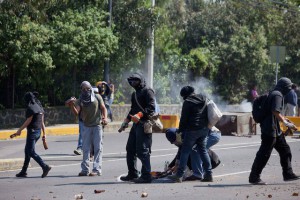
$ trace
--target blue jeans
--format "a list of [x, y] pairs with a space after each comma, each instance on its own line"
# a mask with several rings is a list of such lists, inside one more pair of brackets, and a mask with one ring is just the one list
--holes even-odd
[[82, 120], [79, 120], [79, 133], [78, 142], [77, 149], [82, 149], [82, 142], [83, 144], [82, 139], [82, 134], [84, 126], [84, 124]]
[[[198, 151], [197, 146], [198, 145], [194, 146], [190, 156], [191, 156], [191, 163], [193, 172], [193, 176], [194, 175], [198, 177], [203, 178], [203, 173], [204, 173], [203, 169], [202, 164], [203, 163], [200, 157], [199, 150]], [[217, 143], [218, 143], [221, 137], [221, 133], [220, 132], [212, 131], [210, 130], [208, 135], [207, 138], [207, 146], [206, 144], [207, 149], [208, 149]]]
[[30, 162], [30, 159], [33, 158], [42, 168], [43, 169], [47, 166], [41, 158], [35, 151], [35, 145], [38, 140], [39, 140], [41, 133], [41, 129], [34, 130], [32, 129], [27, 129], [27, 133], [25, 149], [25, 158], [24, 163], [22, 168], [22, 172], [26, 172]]
[[133, 124], [133, 126], [130, 131], [126, 147], [127, 155], [126, 155], [128, 170], [128, 175], [133, 176], [137, 176], [138, 172], [136, 163], [138, 157], [142, 164], [141, 174], [141, 178], [146, 179], [151, 179], [151, 173], [150, 175], [151, 169], [150, 158], [152, 142], [152, 134], [145, 134], [143, 124], [139, 123], [137, 124]]
[[94, 151], [94, 156], [93, 167], [92, 171], [98, 173], [102, 174], [102, 162], [103, 142], [103, 132], [102, 127], [103, 126], [100, 125], [96, 126], [91, 126], [93, 127], [84, 126], [83, 133], [82, 131], [83, 149], [83, 160], [81, 164], [81, 166], [82, 172], [88, 174], [89, 172], [89, 165], [91, 143], [93, 145]]
[[183, 177], [184, 172], [186, 167], [188, 158], [191, 152], [194, 145], [197, 144], [197, 145], [201, 160], [203, 161], [203, 164], [205, 175], [210, 176], [212, 173], [212, 168], [206, 145], [207, 145], [207, 137], [209, 130], [209, 129], [205, 127], [205, 128], [195, 131], [188, 131], [186, 132], [182, 146], [180, 160], [179, 167], [177, 172], [177, 176], [182, 177]]

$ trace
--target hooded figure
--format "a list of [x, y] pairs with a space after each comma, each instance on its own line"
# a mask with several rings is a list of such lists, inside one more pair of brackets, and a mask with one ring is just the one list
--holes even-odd
[[283, 77], [284, 78], [280, 78], [277, 83], [274, 90], [277, 90], [281, 92], [283, 96], [284, 96], [289, 93], [289, 92], [292, 88], [293, 83], [291, 81], [289, 78]]
[[265, 110], [266, 112], [266, 116], [264, 120], [260, 123], [261, 131], [261, 145], [256, 155], [256, 157], [252, 166], [251, 171], [249, 178], [249, 183], [256, 185], [265, 185], [266, 183], [262, 181], [260, 177], [263, 169], [266, 165], [271, 155], [273, 148], [275, 148], [278, 153], [280, 157], [280, 162], [282, 169], [282, 173], [284, 181], [290, 181], [299, 179], [299, 176], [295, 175], [293, 171], [291, 162], [292, 158], [292, 154], [289, 146], [286, 141], [285, 137], [282, 133], [279, 122], [281, 122], [287, 127], [291, 129], [295, 129], [295, 125], [287, 120], [281, 113], [283, 110], [283, 96], [287, 94], [291, 89], [292, 83], [290, 79], [283, 77], [277, 83], [273, 91], [270, 92], [266, 103], [267, 106]]
[[[143, 118], [142, 116], [141, 120], [145, 120], [149, 118], [147, 117], [150, 116], [154, 114], [155, 112], [155, 98], [153, 89], [150, 88], [146, 86], [146, 82], [142, 74], [137, 72], [129, 76], [127, 80], [128, 80], [129, 85], [133, 87], [136, 91], [132, 93], [131, 98], [132, 105], [128, 116], [127, 117], [128, 120], [132, 120], [131, 119], [130, 115], [133, 115], [139, 112], [143, 112]], [[139, 107], [141, 106], [143, 110]]]
[[24, 95], [24, 99], [25, 103], [27, 106], [26, 114], [26, 118], [27, 118], [35, 114], [42, 113], [44, 113], [44, 111], [39, 100], [37, 98], [32, 92], [28, 92]]
[[25, 157], [23, 166], [21, 171], [17, 174], [16, 173], [16, 177], [27, 177], [27, 171], [31, 158], [33, 158], [40, 166], [43, 169], [42, 178], [46, 177], [48, 173], [51, 169], [51, 167], [44, 162], [40, 156], [36, 153], [35, 149], [35, 145], [39, 139], [41, 135], [41, 132], [43, 132], [43, 138], [45, 138], [44, 112], [41, 103], [37, 98], [38, 94], [37, 92], [31, 93], [33, 92], [28, 92], [24, 95], [24, 99], [26, 106], [27, 104], [26, 116], [26, 120], [23, 124], [18, 130], [15, 134], [16, 136], [20, 135], [22, 130], [27, 127], [27, 133], [25, 149]]
[[[151, 170], [150, 158], [152, 142], [152, 134], [146, 134], [144, 130], [144, 123], [150, 116], [154, 114], [155, 110], [155, 100], [154, 91], [146, 86], [145, 80], [142, 74], [138, 73], [134, 73], [127, 79], [130, 86], [132, 86], [135, 90], [131, 96], [131, 108], [121, 127], [119, 131], [123, 131], [126, 127], [127, 129], [129, 121], [133, 121], [134, 123], [130, 131], [129, 136], [126, 147], [126, 151], [127, 153], [126, 157], [128, 170], [128, 174], [119, 178], [123, 181], [132, 181], [136, 183], [149, 183], [152, 181]], [[137, 157], [142, 162], [141, 176], [139, 178], [139, 173], [137, 169]]]
[[194, 93], [194, 88], [190, 86], [186, 86], [181, 89], [180, 94], [184, 100], [182, 108], [180, 121], [179, 126], [179, 132], [184, 132], [185, 134], [184, 140], [182, 146], [182, 150], [180, 156], [180, 160], [178, 170], [176, 174], [169, 176], [170, 179], [176, 182], [182, 182], [185, 171], [185, 166], [187, 165], [188, 159], [194, 145], [197, 144], [199, 152], [200, 157], [203, 162], [204, 171], [204, 175], [202, 181], [207, 182], [213, 182], [212, 172], [212, 168], [210, 159], [206, 148], [207, 142], [206, 138], [209, 132], [208, 125], [207, 108], [206, 104], [207, 98], [203, 95]]
[[206, 98], [206, 97], [200, 94], [195, 94], [194, 92], [194, 88], [191, 86], [186, 86], [181, 89], [180, 94], [185, 101], [183, 105], [181, 118], [180, 119], [179, 132], [182, 132], [188, 130], [196, 130], [200, 128], [207, 127], [208, 122], [207, 113], [207, 107], [205, 106]]

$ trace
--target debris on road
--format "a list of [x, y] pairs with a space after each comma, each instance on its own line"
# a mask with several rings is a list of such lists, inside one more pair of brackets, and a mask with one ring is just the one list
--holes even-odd
[[145, 192], [144, 191], [141, 195], [142, 198], [149, 196], [147, 195], [149, 194]]
[[104, 190], [96, 190], [95, 188], [94, 193], [102, 193], [106, 191]]
[[74, 200], [83, 199], [83, 195], [82, 194], [78, 194], [74, 196], [75, 198], [76, 199]]
[[291, 195], [294, 196], [299, 196], [299, 193], [297, 192], [295, 192]]

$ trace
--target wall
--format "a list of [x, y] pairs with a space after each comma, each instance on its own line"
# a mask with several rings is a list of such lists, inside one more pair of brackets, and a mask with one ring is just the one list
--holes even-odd
[[[47, 125], [62, 124], [68, 124], [77, 123], [77, 120], [68, 107], [60, 106], [62, 107], [57, 107], [45, 108], [45, 123], [47, 127]], [[17, 128], [23, 124], [25, 120], [25, 109], [9, 109], [5, 110], [0, 110], [0, 129]], [[123, 121], [130, 109], [130, 105], [126, 104], [121, 106], [119, 105], [112, 105], [112, 109], [114, 121]], [[180, 114], [181, 110], [181, 105], [177, 104], [172, 105], [160, 105], [160, 114]]]

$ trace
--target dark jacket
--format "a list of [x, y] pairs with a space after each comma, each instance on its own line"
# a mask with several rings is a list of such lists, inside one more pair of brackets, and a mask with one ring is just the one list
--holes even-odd
[[184, 102], [183, 104], [180, 121], [179, 128], [179, 132], [188, 131], [198, 130], [208, 126], [207, 110], [207, 106], [205, 106], [204, 110], [201, 112], [202, 109], [205, 104], [206, 98], [204, 95], [198, 94], [193, 94], [189, 96], [188, 96]]
[[[134, 73], [128, 78], [137, 78], [141, 81], [140, 85], [136, 88], [134, 88], [135, 92], [132, 93], [131, 98], [131, 108], [127, 117], [128, 120], [132, 120], [131, 119], [130, 115], [134, 115], [139, 112], [143, 113], [143, 117], [141, 118], [142, 122], [143, 120], [147, 120], [149, 116], [153, 115], [155, 112], [155, 98], [153, 89], [150, 88], [146, 86], [146, 83], [144, 77], [139, 73]], [[135, 94], [136, 92], [136, 96], [139, 103], [143, 109], [143, 111], [142, 110], [138, 105], [135, 98]]]

